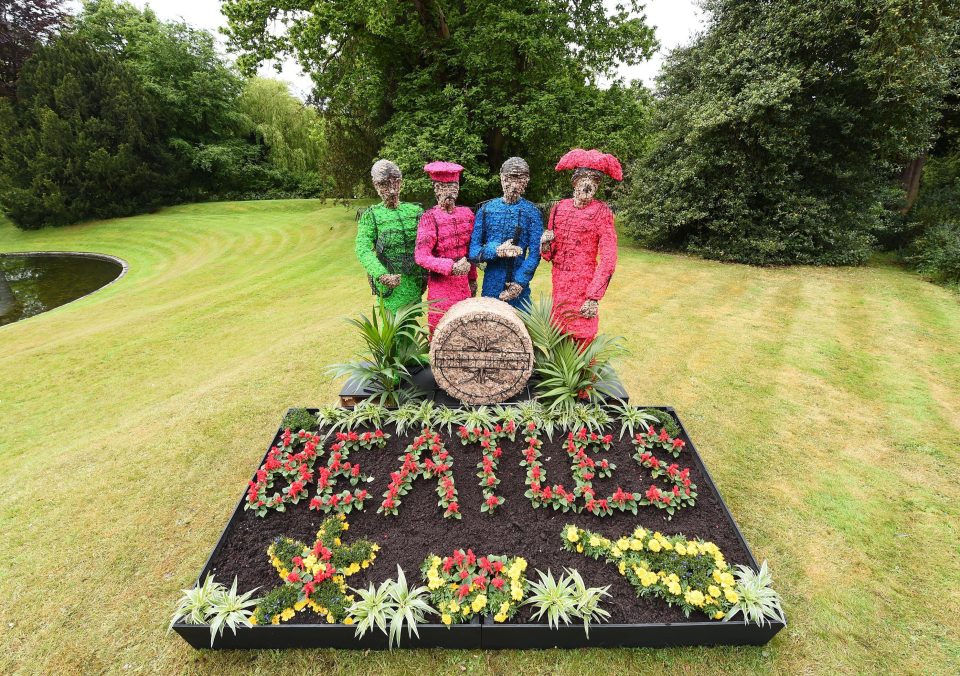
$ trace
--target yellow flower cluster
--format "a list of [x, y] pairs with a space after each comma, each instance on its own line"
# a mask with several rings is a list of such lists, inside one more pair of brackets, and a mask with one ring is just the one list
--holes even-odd
[[679, 604], [687, 614], [692, 609], [700, 610], [714, 619], [722, 619], [728, 609], [740, 599], [735, 589], [735, 580], [722, 553], [714, 543], [700, 540], [688, 540], [680, 536], [667, 536], [638, 526], [630, 535], [613, 540], [569, 524], [563, 531], [564, 546], [595, 558], [604, 558], [609, 562], [616, 563], [620, 574], [626, 576], [637, 589], [640, 596], [655, 595], [665, 599], [670, 604]]
[[[478, 613], [494, 613], [494, 621], [505, 622], [513, 613], [526, 594], [526, 579], [524, 574], [528, 565], [525, 559], [518, 557], [495, 556], [477, 557], [470, 551], [468, 560], [461, 551], [453, 554], [458, 557], [457, 563], [452, 564], [438, 556], [431, 556], [424, 561], [422, 569], [434, 605], [440, 613], [441, 622], [447, 625], [468, 619]], [[463, 571], [467, 572], [466, 577], [460, 577]]]

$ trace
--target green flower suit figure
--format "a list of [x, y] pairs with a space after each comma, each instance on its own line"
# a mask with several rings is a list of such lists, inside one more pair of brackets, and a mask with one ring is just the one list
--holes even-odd
[[426, 273], [414, 260], [418, 224], [422, 211], [420, 205], [400, 202], [399, 197], [402, 184], [402, 175], [396, 164], [387, 160], [379, 160], [371, 168], [371, 177], [375, 188], [382, 201], [364, 211], [359, 220], [355, 249], [357, 257], [368, 275], [373, 293], [383, 299], [386, 306], [394, 311], [407, 304], [420, 301], [426, 286]]

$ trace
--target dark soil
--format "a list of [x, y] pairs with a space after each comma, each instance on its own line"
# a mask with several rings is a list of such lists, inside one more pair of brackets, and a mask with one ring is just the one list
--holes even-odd
[[[477, 555], [490, 554], [520, 555], [528, 560], [527, 579], [537, 579], [535, 569], [562, 573], [564, 567], [576, 568], [589, 586], [610, 585], [611, 597], [604, 602], [612, 623], [669, 623], [707, 620], [703, 615], [693, 613], [687, 621], [680, 611], [657, 599], [640, 599], [615, 566], [562, 549], [561, 530], [570, 522], [613, 538], [629, 533], [637, 525], [671, 534], [699, 537], [717, 544], [731, 566], [748, 563], [748, 556], [689, 442], [677, 462], [690, 468], [699, 496], [695, 507], [681, 509], [668, 521], [665, 511], [642, 506], [636, 516], [624, 511], [602, 518], [591, 514], [554, 511], [550, 508], [534, 509], [525, 495], [524, 469], [519, 466], [524, 442], [504, 442], [499, 468], [497, 493], [507, 500], [493, 515], [479, 512], [482, 499], [476, 466], [481, 456], [479, 445], [462, 446], [459, 439], [448, 439], [462, 520], [444, 519], [437, 503], [436, 482], [418, 478], [400, 506], [398, 517], [376, 514], [391, 473], [400, 467], [399, 457], [413, 435], [399, 439], [393, 437], [383, 451], [356, 451], [349, 457], [375, 480], [365, 486], [372, 494], [363, 512], [348, 514], [350, 528], [344, 539], [369, 538], [382, 547], [374, 565], [347, 580], [355, 589], [395, 576], [398, 563], [410, 580], [419, 579], [421, 562], [430, 554], [445, 555], [459, 548], [472, 548]], [[260, 519], [251, 511], [240, 511], [227, 531], [223, 546], [210, 563], [217, 578], [228, 583], [237, 576], [241, 592], [258, 586], [264, 593], [281, 583], [265, 552], [274, 537], [284, 535], [312, 545], [319, 525], [327, 515], [308, 509], [309, 498], [284, 513], [272, 512]], [[632, 459], [633, 445], [626, 438], [594, 458], [607, 458], [618, 467], [611, 478], [592, 481], [599, 497], [611, 494], [618, 484], [637, 493], [651, 484], [648, 474]], [[562, 483], [570, 490], [574, 485], [567, 458], [558, 441], [545, 440], [542, 457], [549, 483]], [[321, 619], [306, 608], [289, 621], [293, 623], [319, 623]], [[524, 606], [512, 622], [528, 621], [530, 608]], [[656, 455], [663, 460], [671, 460], [668, 453], [657, 450]], [[338, 491], [349, 485], [341, 479]]]

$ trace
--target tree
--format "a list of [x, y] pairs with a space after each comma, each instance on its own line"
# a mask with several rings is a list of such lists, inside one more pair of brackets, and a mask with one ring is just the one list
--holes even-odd
[[[536, 197], [556, 191], [559, 184], [552, 168], [560, 155], [598, 128], [626, 129], [613, 102], [618, 95], [644, 101], [643, 95], [624, 87], [612, 96], [596, 86], [601, 78], [612, 78], [618, 63], [635, 64], [650, 56], [655, 46], [654, 35], [641, 13], [642, 3], [633, 0], [608, 12], [601, 0], [520, 0], [506, 5], [498, 0], [389, 2], [385, 0], [289, 1], [280, 6], [267, 0], [224, 0], [223, 11], [228, 18], [227, 34], [233, 49], [240, 52], [239, 65], [249, 72], [265, 60], [293, 54], [314, 79], [316, 100], [325, 117], [329, 152], [340, 190], [348, 193], [367, 183], [370, 163], [376, 154], [393, 158], [404, 169], [412, 195], [430, 196], [429, 184], [421, 170], [424, 162], [440, 158], [458, 161], [466, 167], [462, 198], [467, 201], [490, 196], [501, 162], [511, 155], [527, 156], [533, 169], [531, 192]], [[642, 144], [642, 140], [624, 135], [620, 138]]]
[[882, 212], [898, 199], [894, 179], [901, 168], [930, 148], [949, 82], [949, 46], [956, 27], [955, 3], [945, 0], [784, 0], [780, 2], [705, 0], [710, 19], [707, 30], [688, 47], [674, 51], [667, 60], [660, 79], [651, 147], [636, 169], [629, 197], [622, 201], [628, 230], [647, 245], [690, 251], [713, 258], [762, 264], [798, 263], [845, 264], [861, 262], [868, 253]]
[[75, 33], [91, 43], [111, 52], [133, 72], [153, 100], [159, 117], [158, 121], [178, 159], [179, 183], [185, 199], [241, 192], [244, 187], [235, 182], [245, 173], [241, 167], [224, 167], [224, 162], [257, 160], [257, 154], [251, 154], [236, 143], [251, 132], [252, 123], [238, 110], [243, 81], [218, 55], [212, 35], [181, 22], [160, 20], [149, 7], [141, 10], [129, 3], [110, 0], [87, 0], [75, 22]]
[[172, 198], [175, 191], [169, 176], [170, 156], [155, 110], [138, 80], [113, 54], [96, 49], [78, 36], [68, 34], [38, 49], [22, 68], [16, 91], [16, 106], [5, 105], [0, 112], [0, 205], [17, 226], [28, 229], [69, 223], [88, 218], [123, 216], [152, 208]]
[[0, 0], [0, 97], [12, 97], [18, 75], [24, 63], [38, 46], [47, 42], [55, 35], [64, 19], [60, 0]]
[[295, 173], [304, 173], [308, 171], [317, 171], [324, 160], [324, 134], [321, 120], [316, 110], [305, 105], [290, 93], [287, 84], [277, 80], [255, 77], [246, 81], [239, 103], [240, 110], [252, 123], [256, 134], [268, 148], [268, 161], [279, 169]]

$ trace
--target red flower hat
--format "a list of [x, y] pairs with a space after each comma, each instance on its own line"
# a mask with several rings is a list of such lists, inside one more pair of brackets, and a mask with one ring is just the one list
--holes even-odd
[[424, 170], [430, 177], [434, 181], [448, 183], [460, 181], [460, 175], [464, 167], [456, 163], [440, 161], [435, 161], [424, 166]]
[[617, 158], [610, 154], [604, 153], [596, 149], [585, 150], [578, 148], [565, 153], [556, 166], [557, 171], [581, 168], [591, 169], [601, 171], [617, 181], [622, 181], [623, 177], [621, 166]]

